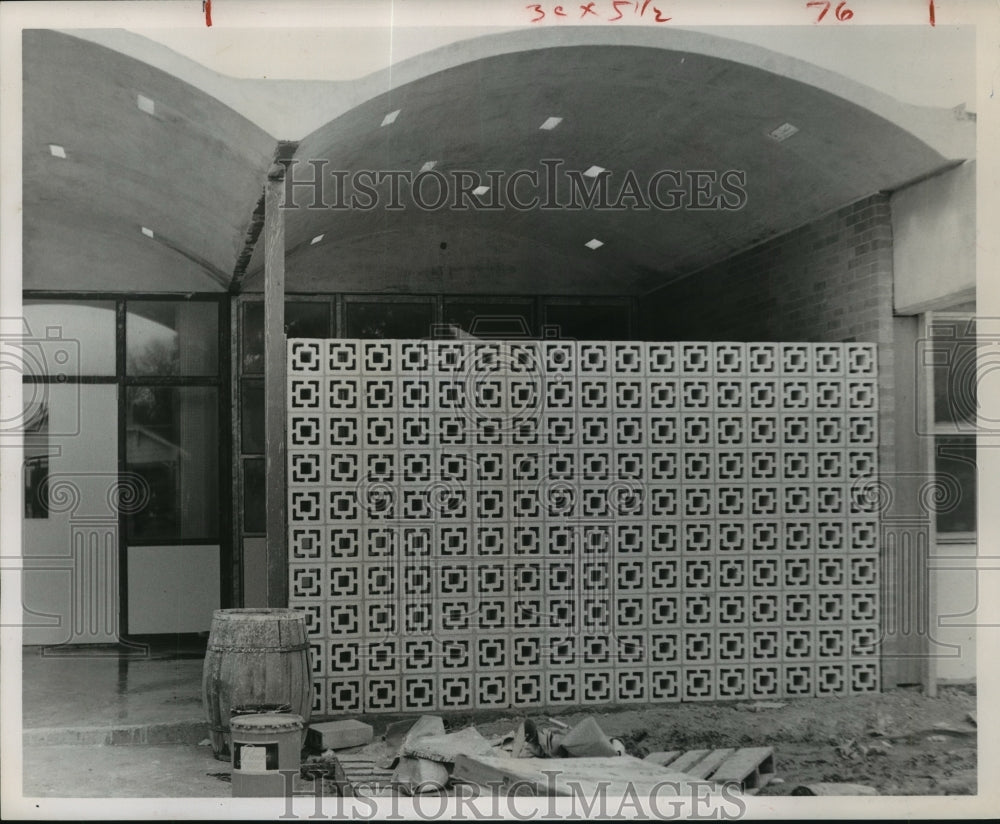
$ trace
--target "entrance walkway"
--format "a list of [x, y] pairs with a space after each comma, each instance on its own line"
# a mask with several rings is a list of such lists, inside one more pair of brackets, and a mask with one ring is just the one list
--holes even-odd
[[56, 798], [89, 797], [230, 797], [232, 786], [212, 773], [230, 773], [230, 764], [214, 759], [211, 746], [200, 744], [209, 737], [200, 697], [204, 640], [190, 644], [153, 647], [138, 654], [98, 648], [56, 649], [25, 646], [22, 652], [23, 789], [25, 796]]

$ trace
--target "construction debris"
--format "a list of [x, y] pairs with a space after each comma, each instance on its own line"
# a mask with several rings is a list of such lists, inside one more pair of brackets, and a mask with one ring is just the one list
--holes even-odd
[[[527, 722], [522, 722], [517, 728], [514, 733], [510, 753], [512, 757], [517, 758], [542, 757], [543, 753], [538, 743], [533, 726], [528, 726]], [[528, 737], [529, 728], [533, 734], [530, 741]]]
[[[643, 788], [672, 784], [680, 795], [691, 782], [709, 782], [718, 786], [738, 784], [742, 791], [753, 794], [774, 777], [773, 749], [758, 748], [654, 752], [642, 760], [626, 754], [622, 740], [610, 738], [592, 716], [585, 716], [573, 726], [552, 718], [527, 718], [511, 732], [488, 741], [473, 725], [447, 734], [441, 716], [421, 716], [391, 724], [381, 741], [365, 740], [365, 725], [355, 721], [315, 725], [312, 742], [327, 745], [322, 756], [312, 756], [303, 768], [303, 778], [332, 782], [341, 796], [357, 793], [378, 795], [394, 791], [410, 794], [446, 791], [452, 781], [482, 784], [497, 793], [513, 786], [540, 795], [565, 795], [580, 787], [605, 787], [612, 795], [616, 791], [641, 792]], [[342, 747], [354, 734], [361, 745]]]
[[379, 796], [391, 793], [393, 778], [393, 771], [380, 766], [372, 751], [372, 744], [366, 747], [348, 751], [339, 751], [335, 757], [338, 764], [342, 769], [351, 790], [351, 794], [359, 794], [367, 796]]
[[396, 765], [405, 748], [421, 737], [430, 736], [442, 736], [446, 733], [443, 720], [440, 716], [432, 716], [426, 715], [413, 719], [409, 719], [395, 723], [389, 726], [384, 736], [385, 745], [394, 753], [382, 762], [381, 766], [387, 769], [393, 769]]
[[445, 789], [450, 779], [450, 774], [448, 768], [445, 764], [419, 757], [403, 756], [399, 760], [392, 778], [393, 784], [406, 794], [411, 795], [429, 792], [439, 792]]
[[556, 746], [556, 755], [564, 757], [583, 757], [616, 756], [621, 755], [597, 723], [591, 716], [587, 716], [561, 737]]
[[[692, 776], [664, 769], [656, 765], [631, 756], [578, 758], [516, 758], [504, 756], [463, 756], [456, 760], [452, 775], [454, 779], [482, 786], [496, 793], [515, 786], [519, 794], [529, 792], [539, 796], [564, 796], [578, 793], [581, 788], [602, 788], [610, 796], [636, 794], [640, 796], [655, 792], [662, 797], [672, 794], [683, 795], [692, 793], [690, 785], [696, 781]], [[697, 782], [700, 787], [705, 787], [704, 782]]]
[[407, 738], [401, 746], [400, 753], [403, 757], [415, 757], [442, 763], [454, 763], [458, 755], [490, 755], [494, 753], [494, 748], [478, 731], [475, 727], [468, 727], [459, 731], [443, 735], [428, 735], [420, 736], [413, 740]]
[[373, 739], [373, 729], [371, 725], [355, 720], [341, 720], [310, 724], [306, 738], [306, 746], [311, 749], [322, 751], [344, 749], [369, 744]]
[[443, 719], [439, 716], [424, 715], [412, 719], [408, 719], [391, 724], [387, 729], [384, 738], [385, 742], [391, 746], [399, 748], [407, 741], [426, 735], [445, 735], [445, 728]]
[[560, 758], [575, 757], [616, 757], [624, 754], [624, 745], [620, 740], [609, 738], [591, 716], [587, 716], [571, 728], [565, 723], [550, 718], [543, 725], [530, 718], [524, 720], [515, 731], [511, 751], [513, 757], [527, 758], [538, 757]]
[[917, 730], [884, 736], [884, 741], [910, 741], [922, 738], [927, 740], [940, 741], [946, 736], [961, 738], [976, 737], [978, 730], [974, 727], [961, 728], [949, 726], [946, 722], [934, 724], [933, 728]]
[[642, 759], [661, 766], [665, 766], [678, 758], [682, 754], [681, 751], [659, 751], [651, 752]]
[[350, 784], [338, 759], [332, 750], [328, 750], [320, 755], [309, 756], [300, 768], [299, 778], [304, 781], [323, 782], [325, 794], [336, 794], [344, 796], [352, 794]]
[[722, 784], [737, 783], [746, 794], [754, 794], [774, 779], [775, 767], [773, 748], [769, 747], [752, 748], [678, 751], [651, 752], [644, 760], [674, 772], [682, 773], [691, 778], [707, 779]]

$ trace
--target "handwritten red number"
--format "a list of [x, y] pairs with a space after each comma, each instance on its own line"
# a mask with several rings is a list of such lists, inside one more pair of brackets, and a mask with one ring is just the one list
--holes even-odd
[[812, 0], [807, 3], [807, 7], [813, 8], [816, 7], [822, 7], [822, 11], [820, 12], [816, 22], [821, 22], [829, 10], [830, 4], [829, 0]]
[[623, 15], [619, 7], [622, 6], [628, 6], [632, 4], [632, 0], [613, 0], [612, 4], [617, 15], [616, 17], [609, 18], [609, 22], [613, 22], [622, 19]]
[[[842, 22], [848, 21], [854, 17], [854, 13], [847, 5], [846, 0], [841, 0], [836, 7], [834, 13], [834, 17], [837, 21]], [[831, 5], [830, 0], [811, 0], [806, 5], [811, 8], [819, 8], [821, 9], [815, 22], [818, 23], [822, 21], [830, 9]]]
[[[634, 12], [643, 17], [651, 4], [652, 0], [643, 0], [640, 8], [639, 0], [610, 0], [615, 16], [607, 18], [610, 22], [620, 21], [624, 16], [623, 9], [632, 6]], [[540, 22], [548, 16], [542, 3], [532, 3], [524, 7], [535, 14], [528, 22], [535, 23]], [[579, 4], [580, 14], [581, 19], [591, 15], [596, 17], [600, 17], [596, 8], [598, 0]], [[655, 23], [664, 23], [672, 20], [658, 6], [652, 6]], [[849, 19], [853, 16], [853, 12], [846, 8], [846, 2], [841, 2], [836, 11], [837, 18], [843, 20]], [[830, 0], [811, 0], [807, 5], [811, 7], [816, 6], [823, 6], [819, 21], [824, 17], [830, 6]], [[569, 15], [563, 5], [554, 5], [551, 10], [551, 14], [556, 17], [564, 18]]]

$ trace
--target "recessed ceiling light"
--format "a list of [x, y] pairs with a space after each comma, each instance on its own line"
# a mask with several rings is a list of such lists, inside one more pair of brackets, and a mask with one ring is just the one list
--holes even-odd
[[593, 238], [584, 245], [592, 250], [595, 250], [603, 246], [605, 244], [597, 238]]
[[313, 238], [310, 242], [311, 245], [314, 245], [322, 241], [326, 234], [319, 234]]
[[557, 127], [562, 121], [562, 117], [548, 117], [539, 128], [543, 130], [551, 130]]
[[477, 196], [481, 196], [490, 191], [489, 186], [481, 185], [472, 190], [472, 194]]
[[786, 122], [781, 125], [769, 133], [772, 138], [778, 142], [782, 142], [797, 133], [799, 129], [790, 123]]
[[385, 115], [381, 123], [381, 126], [384, 126], [392, 124], [398, 116], [401, 110], [395, 110]]
[[586, 176], [595, 178], [607, 169], [596, 165], [593, 165], [584, 172], [582, 173]]
[[144, 226], [142, 226], [141, 229], [142, 234], [150, 238], [154, 238], [154, 231]]
[[65, 159], [67, 156], [64, 147], [56, 144], [49, 144], [49, 149], [52, 156]]
[[140, 110], [151, 115], [155, 115], [155, 104], [153, 100], [141, 94], [137, 94], [137, 105]]
[[432, 160], [424, 163], [421, 167], [419, 171], [421, 173], [430, 171], [437, 165], [437, 161]]

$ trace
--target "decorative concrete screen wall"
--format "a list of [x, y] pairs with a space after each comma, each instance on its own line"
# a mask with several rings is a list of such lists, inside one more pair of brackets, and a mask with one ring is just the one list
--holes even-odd
[[876, 348], [869, 344], [405, 341], [301, 340], [289, 340], [288, 499], [291, 604], [307, 612], [317, 713], [326, 714], [838, 695], [878, 690], [878, 521], [865, 492], [877, 473]]

